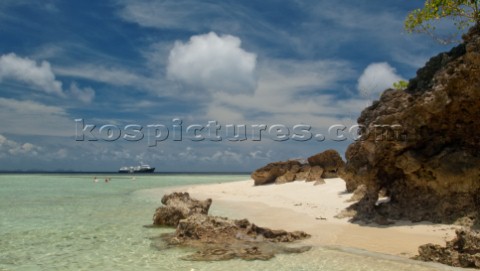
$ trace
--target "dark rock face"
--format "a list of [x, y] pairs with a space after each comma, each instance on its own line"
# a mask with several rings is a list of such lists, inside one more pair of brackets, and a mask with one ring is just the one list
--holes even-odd
[[[357, 122], [366, 128], [362, 140], [350, 145], [346, 153], [347, 163], [341, 177], [347, 182], [347, 190], [352, 192], [360, 185], [365, 185], [367, 190], [362, 200], [350, 208], [357, 211], [357, 218], [366, 220], [371, 219], [378, 215], [395, 219], [408, 219], [415, 221], [452, 222], [464, 216], [477, 217], [480, 209], [480, 132], [480, 43], [480, 27], [476, 26], [464, 38], [465, 43], [448, 53], [439, 55], [428, 62], [426, 67], [419, 70], [417, 78], [411, 80], [406, 91], [388, 89], [382, 95], [380, 100], [364, 110]], [[391, 199], [389, 204], [375, 205], [380, 189], [384, 189]]]
[[480, 233], [467, 230], [456, 230], [456, 238], [446, 243], [446, 247], [442, 247], [438, 245], [431, 244], [427, 244], [419, 247], [419, 255], [413, 258], [417, 260], [438, 262], [444, 264], [456, 267], [471, 268], [475, 268], [480, 269]]
[[324, 182], [323, 178], [334, 178], [338, 177], [338, 172], [342, 171], [345, 164], [336, 150], [328, 150], [327, 151], [317, 154], [308, 158], [308, 164], [302, 164], [301, 162], [294, 160], [283, 162], [279, 162], [271, 163], [266, 166], [256, 170], [251, 175], [256, 185], [261, 185], [273, 183], [280, 184], [291, 182], [298, 180], [305, 180], [308, 182], [316, 182], [319, 184]]
[[338, 171], [344, 167], [345, 163], [337, 151], [330, 149], [312, 156], [308, 158], [308, 162], [310, 166], [320, 166], [323, 170], [322, 178], [334, 178], [338, 177]]
[[[195, 248], [197, 252], [184, 258], [187, 260], [200, 260], [204, 261], [219, 260], [226, 260], [235, 258], [239, 258], [249, 260], [268, 260], [278, 253], [300, 253], [309, 250], [311, 247], [289, 247], [280, 244], [308, 238], [310, 236], [304, 232], [299, 231], [295, 232], [288, 232], [281, 230], [273, 230], [257, 226], [245, 219], [241, 220], [231, 220], [227, 218], [210, 216], [206, 213], [209, 209], [198, 208], [198, 205], [204, 205], [205, 203], [189, 197], [188, 193], [174, 193], [163, 197], [162, 202], [167, 205], [157, 209], [154, 218], [154, 225], [173, 225], [172, 221], [177, 221], [178, 214], [174, 212], [159, 212], [158, 210], [167, 209], [179, 209], [183, 211], [185, 207], [191, 207], [190, 211], [181, 213], [188, 215], [178, 221], [175, 232], [170, 234], [164, 234], [153, 245], [160, 249], [165, 249], [165, 242], [167, 247], [174, 246], [183, 246]], [[164, 221], [169, 224], [157, 224], [157, 221]], [[208, 203], [210, 207], [211, 200]], [[165, 198], [170, 199], [164, 201]]]
[[165, 206], [157, 208], [153, 217], [153, 224], [157, 226], [169, 226], [176, 227], [181, 219], [184, 219], [194, 214], [208, 214], [208, 211], [213, 200], [209, 199], [201, 201], [190, 198], [189, 193], [178, 193], [176, 192], [168, 195], [164, 195], [161, 201]]
[[438, 70], [450, 62], [465, 54], [466, 53], [466, 49], [464, 44], [462, 44], [456, 47], [455, 47], [449, 52], [445, 53], [441, 53], [437, 56], [433, 57], [427, 62], [425, 66], [417, 71], [417, 76], [409, 81], [409, 84], [407, 88], [407, 91], [412, 93], [416, 92], [427, 91], [433, 87], [433, 78]]

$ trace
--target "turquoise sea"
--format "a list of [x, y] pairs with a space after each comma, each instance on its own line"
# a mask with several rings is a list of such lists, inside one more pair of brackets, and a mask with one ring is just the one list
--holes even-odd
[[[385, 257], [365, 252], [351, 251], [317, 247], [306, 253], [294, 255], [279, 255], [269, 261], [250, 261], [234, 260], [222, 262], [191, 262], [178, 259], [182, 256], [188, 254], [189, 250], [177, 249], [160, 251], [151, 246], [151, 239], [172, 229], [145, 228], [144, 225], [151, 224], [154, 211], [160, 205], [160, 199], [145, 193], [146, 189], [194, 184], [227, 182], [245, 180], [249, 176], [235, 175], [152, 175], [136, 176], [134, 181], [130, 175], [108, 175], [112, 179], [108, 184], [104, 182], [106, 175], [97, 175], [99, 182], [93, 183], [94, 174], [0, 174], [0, 271], [11, 270], [182, 270], [190, 271], [197, 270], [296, 270], [323, 270], [327, 271], [340, 270], [363, 270], [367, 271], [384, 270], [454, 270], [438, 265], [429, 265], [392, 257]], [[229, 210], [219, 210], [223, 215]]]

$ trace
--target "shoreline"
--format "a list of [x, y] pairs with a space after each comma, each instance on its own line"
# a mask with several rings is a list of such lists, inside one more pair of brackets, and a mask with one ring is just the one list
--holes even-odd
[[154, 189], [150, 189], [147, 193], [158, 198], [166, 193], [177, 192], [188, 192], [193, 198], [202, 199], [212, 198], [213, 202], [210, 211], [211, 215], [227, 216], [233, 219], [239, 219], [246, 218], [250, 221], [260, 226], [291, 231], [300, 230], [310, 233], [312, 237], [302, 242], [308, 245], [324, 247], [333, 247], [363, 250], [371, 252], [409, 258], [417, 254], [418, 246], [430, 243], [443, 245], [455, 235], [456, 226], [424, 222], [420, 223], [412, 223], [408, 221], [398, 221], [395, 225], [385, 226], [373, 224], [350, 223], [348, 218], [339, 219], [334, 217], [354, 202], [345, 202], [353, 195], [345, 192], [345, 182], [339, 178], [325, 180], [326, 184], [315, 186], [311, 183], [300, 181], [279, 185], [253, 186], [253, 180], [249, 180], [215, 184], [193, 185]]

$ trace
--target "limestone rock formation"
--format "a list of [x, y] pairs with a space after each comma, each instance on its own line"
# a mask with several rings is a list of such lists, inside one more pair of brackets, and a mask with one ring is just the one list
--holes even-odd
[[273, 183], [280, 184], [291, 182], [298, 180], [304, 180], [308, 182], [315, 182], [318, 184], [324, 183], [323, 178], [334, 178], [338, 177], [338, 172], [342, 171], [345, 164], [336, 150], [329, 150], [315, 155], [308, 158], [308, 165], [295, 160], [291, 160], [284, 162], [279, 162], [271, 163], [253, 172], [251, 176], [255, 183], [255, 185], [261, 185]]
[[324, 170], [322, 167], [318, 166], [309, 166], [310, 169], [307, 175], [305, 180], [308, 182], [320, 182], [324, 181], [322, 177]]
[[[304, 164], [296, 174], [295, 179], [298, 180], [307, 180], [309, 177], [312, 169], [310, 165], [306, 164]], [[321, 177], [321, 176], [322, 175], [318, 176]]]
[[194, 214], [208, 214], [208, 211], [213, 200], [209, 199], [204, 201], [200, 201], [195, 199], [190, 198], [189, 193], [178, 193], [176, 192], [168, 195], [164, 195], [161, 201], [164, 206], [157, 208], [153, 217], [153, 224], [157, 226], [171, 226], [176, 227], [181, 219], [184, 219]]
[[[206, 261], [239, 258], [249, 260], [268, 260], [278, 253], [300, 253], [309, 250], [308, 246], [296, 247], [290, 247], [280, 244], [304, 239], [310, 236], [304, 232], [288, 232], [281, 230], [273, 230], [257, 226], [245, 219], [241, 220], [233, 220], [226, 218], [207, 215], [208, 208], [198, 208], [199, 204], [203, 206], [206, 203], [191, 198], [187, 193], [174, 193], [163, 197], [162, 203], [166, 205], [157, 209], [154, 218], [154, 224], [158, 221], [167, 221], [170, 226], [178, 217], [178, 213], [174, 212], [157, 211], [170, 207], [176, 210], [182, 210], [182, 214], [189, 214], [177, 222], [175, 233], [163, 234], [160, 238], [154, 239], [153, 246], [162, 249], [172, 246], [184, 246], [194, 248], [198, 251], [185, 257], [186, 260], [202, 260]], [[212, 200], [208, 200], [209, 207]], [[190, 210], [185, 212], [185, 208]]]
[[[367, 190], [363, 199], [352, 207], [357, 213], [357, 218], [369, 220], [378, 215], [395, 219], [405, 218], [414, 221], [453, 222], [457, 219], [465, 216], [478, 217], [480, 206], [480, 132], [480, 43], [480, 26], [475, 26], [463, 38], [465, 42], [447, 53], [443, 53], [431, 59], [425, 66], [417, 72], [417, 77], [411, 80], [406, 90], [385, 90], [380, 99], [364, 110], [357, 122], [365, 128], [361, 140], [350, 145], [346, 153], [347, 162], [342, 177], [347, 181], [347, 190], [352, 192], [360, 185], [365, 185]], [[385, 189], [391, 200], [388, 204], [375, 205], [380, 189]]]
[[281, 176], [276, 178], [275, 183], [277, 184], [281, 184], [295, 181], [296, 179], [296, 175], [299, 169], [299, 167], [298, 166], [294, 166], [292, 167], [282, 175]]
[[271, 163], [262, 168], [258, 169], [251, 174], [252, 179], [255, 181], [255, 185], [262, 185], [271, 183], [275, 182], [278, 178], [293, 169], [293, 171], [298, 170], [303, 165], [299, 161], [292, 160], [284, 162], [279, 162]]
[[480, 233], [467, 230], [456, 230], [456, 238], [446, 243], [446, 247], [442, 247], [438, 245], [431, 244], [427, 244], [419, 247], [419, 255], [413, 258], [417, 260], [438, 262], [444, 264], [456, 267], [471, 268], [475, 268], [480, 269]]
[[308, 158], [308, 162], [310, 166], [314, 167], [315, 166], [320, 166], [323, 170], [322, 178], [334, 178], [338, 177], [338, 171], [344, 167], [345, 163], [339, 154], [336, 150], [329, 149], [321, 153], [319, 153]]

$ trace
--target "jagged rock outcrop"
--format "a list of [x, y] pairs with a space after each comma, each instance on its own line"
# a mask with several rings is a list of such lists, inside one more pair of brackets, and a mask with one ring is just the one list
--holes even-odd
[[342, 170], [345, 164], [336, 150], [328, 150], [326, 151], [315, 155], [308, 158], [308, 164], [301, 163], [300, 161], [295, 160], [291, 160], [284, 162], [279, 162], [271, 163], [266, 166], [256, 170], [250, 175], [254, 181], [255, 185], [261, 185], [273, 183], [280, 184], [291, 182], [299, 180], [304, 180], [308, 182], [315, 182], [318, 184], [324, 183], [323, 178], [334, 178], [338, 177], [338, 172]]
[[195, 199], [190, 198], [189, 193], [180, 193], [176, 192], [171, 194], [165, 195], [163, 196], [161, 201], [164, 206], [157, 208], [153, 217], [153, 224], [157, 226], [169, 226], [176, 227], [181, 219], [184, 219], [194, 214], [200, 214], [207, 215], [210, 207], [212, 200], [208, 199], [204, 201], [200, 201]]
[[[367, 220], [378, 216], [396, 219], [409, 219], [413, 221], [453, 222], [457, 219], [466, 216], [474, 218], [478, 216], [480, 208], [480, 132], [480, 43], [480, 26], [475, 26], [463, 37], [465, 42], [447, 53], [441, 54], [433, 58], [417, 73], [417, 77], [411, 80], [406, 90], [385, 90], [380, 99], [364, 110], [357, 122], [365, 128], [361, 140], [350, 145], [346, 153], [347, 162], [342, 177], [347, 181], [347, 190], [352, 192], [360, 185], [365, 185], [367, 190], [362, 200], [350, 208], [358, 212], [355, 218]], [[375, 206], [380, 189], [384, 189], [390, 198], [390, 203]]]
[[310, 166], [315, 167], [313, 166], [318, 166], [323, 169], [322, 178], [334, 178], [338, 177], [338, 171], [344, 167], [345, 163], [339, 154], [336, 150], [329, 149], [321, 153], [319, 153], [308, 158], [308, 162]]
[[[293, 172], [297, 171], [301, 168], [302, 164], [298, 161], [294, 160], [283, 162], [279, 162], [271, 163], [262, 168], [258, 169], [251, 174], [252, 179], [255, 181], [255, 185], [262, 185], [272, 183], [274, 183], [277, 179], [291, 170]], [[291, 180], [292, 181], [295, 179]]]
[[423, 245], [419, 247], [419, 255], [413, 258], [417, 260], [436, 262], [456, 267], [471, 268], [475, 268], [480, 269], [480, 233], [468, 230], [456, 230], [456, 238], [446, 243], [446, 247], [442, 247], [438, 245], [430, 244]]
[[[174, 193], [163, 197], [162, 203], [167, 205], [157, 209], [154, 218], [154, 225], [170, 225], [179, 218], [177, 212], [161, 212], [157, 211], [167, 208], [182, 210], [182, 214], [189, 214], [184, 218], [178, 220], [175, 233], [165, 234], [153, 240], [153, 246], [162, 249], [174, 246], [184, 246], [194, 248], [198, 251], [183, 258], [187, 260], [201, 260], [206, 261], [239, 258], [249, 260], [268, 260], [278, 253], [300, 253], [309, 250], [309, 246], [295, 247], [290, 247], [280, 244], [308, 238], [310, 236], [303, 231], [289, 232], [282, 230], [273, 230], [257, 226], [245, 219], [239, 220], [233, 220], [222, 217], [208, 216], [208, 209], [197, 207], [206, 203], [210, 206], [211, 200], [204, 202], [190, 198], [189, 193]], [[169, 224], [157, 224], [160, 220]], [[190, 212], [183, 209], [191, 207]]]

